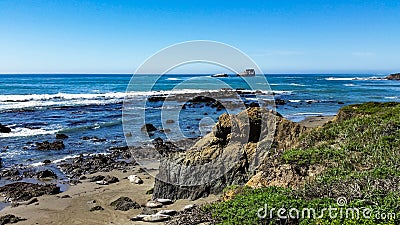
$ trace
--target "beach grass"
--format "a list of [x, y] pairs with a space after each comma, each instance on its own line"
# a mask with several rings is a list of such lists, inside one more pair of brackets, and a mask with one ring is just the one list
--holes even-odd
[[[204, 210], [211, 213], [220, 224], [400, 224], [400, 178], [400, 103], [365, 103], [364, 104], [344, 106], [339, 112], [336, 120], [312, 131], [301, 137], [299, 146], [283, 152], [280, 158], [280, 163], [289, 164], [295, 168], [307, 168], [312, 165], [317, 165], [323, 168], [322, 172], [313, 179], [296, 188], [268, 187], [255, 189], [244, 187], [231, 187], [230, 190], [235, 189], [236, 195], [231, 199], [205, 206]], [[315, 217], [305, 217], [301, 215], [293, 218], [280, 218], [276, 210], [280, 208], [288, 210], [292, 208], [300, 210], [307, 208], [313, 208], [317, 212]], [[355, 209], [359, 210], [358, 216], [344, 215], [333, 218], [327, 212], [321, 215], [321, 210], [329, 207], [340, 209], [345, 213]], [[271, 214], [268, 209], [265, 218], [261, 218], [256, 212], [265, 207], [267, 203], [269, 209], [276, 208], [275, 212]], [[346, 200], [345, 204], [339, 204], [338, 199]], [[363, 211], [370, 212], [367, 216], [363, 215]]]

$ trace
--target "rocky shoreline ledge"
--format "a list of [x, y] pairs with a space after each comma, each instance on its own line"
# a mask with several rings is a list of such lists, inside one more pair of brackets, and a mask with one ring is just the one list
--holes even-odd
[[[286, 189], [274, 189], [273, 192], [280, 193], [284, 190], [285, 196], [294, 195], [307, 201], [320, 198], [346, 196], [350, 201], [361, 196], [348, 188], [355, 184], [365, 187], [365, 181], [361, 177], [353, 180], [333, 181], [333, 190], [324, 184], [314, 183], [317, 177], [324, 176], [342, 161], [350, 160], [344, 170], [359, 158], [367, 157], [367, 153], [361, 153], [362, 149], [358, 147], [343, 135], [358, 130], [353, 135], [363, 141], [368, 139], [369, 123], [376, 122], [376, 129], [384, 128], [383, 141], [400, 130], [400, 126], [397, 122], [399, 103], [365, 103], [367, 104], [347, 106], [341, 109], [336, 117], [311, 117], [300, 123], [291, 122], [275, 112], [257, 107], [250, 107], [236, 115], [221, 115], [212, 132], [198, 140], [192, 140], [194, 146], [184, 151], [177, 150], [178, 143], [167, 143], [158, 139], [154, 141], [155, 149], [147, 149], [150, 153], [155, 151], [162, 154], [158, 175], [154, 178], [145, 171], [132, 159], [131, 152], [136, 151], [127, 147], [117, 147], [109, 149], [109, 154], [83, 155], [61, 162], [56, 165], [67, 177], [71, 187], [63, 192], [53, 183], [45, 183], [58, 178], [56, 173], [50, 170], [32, 171], [27, 168], [14, 168], [3, 170], [0, 176], [13, 182], [0, 188], [0, 191], [11, 204], [2, 210], [5, 219], [17, 218], [18, 224], [53, 224], [68, 223], [73, 218], [76, 223], [95, 224], [113, 223], [118, 224], [202, 224], [213, 224], [220, 221], [221, 217], [216, 217], [219, 208], [209, 209], [219, 205], [232, 203], [237, 196], [268, 187], [290, 188], [291, 192]], [[217, 159], [221, 154], [238, 155], [238, 159], [222, 176], [199, 185], [189, 186], [184, 184], [194, 184], [200, 176], [192, 176], [188, 168]], [[372, 179], [371, 187], [377, 190], [384, 190], [388, 193], [398, 190], [398, 180], [387, 176]], [[263, 159], [259, 166], [252, 167], [259, 146], [270, 146], [271, 150], [261, 157]], [[277, 125], [272, 133], [267, 127], [260, 126], [260, 119], [266, 117]], [[361, 171], [366, 174], [376, 158], [363, 167], [352, 169], [347, 172]], [[248, 141], [242, 142], [241, 133], [234, 133], [235, 129], [249, 131]], [[183, 185], [172, 184], [165, 178], [172, 174], [177, 183], [184, 181]], [[29, 183], [24, 180], [33, 178], [43, 183]], [[356, 152], [348, 157], [345, 151], [349, 148]], [[335, 150], [339, 144], [346, 144], [346, 149]], [[352, 123], [362, 125], [349, 128]], [[200, 174], [208, 172], [199, 169]], [[364, 143], [365, 148], [369, 148], [368, 143]], [[248, 116], [247, 122], [241, 119]]]

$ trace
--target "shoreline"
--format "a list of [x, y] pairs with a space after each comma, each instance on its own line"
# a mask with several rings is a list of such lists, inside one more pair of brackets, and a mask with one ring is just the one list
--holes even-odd
[[[18, 222], [18, 224], [63, 224], [67, 223], [71, 224], [71, 219], [73, 219], [72, 224], [99, 224], [104, 223], [127, 224], [164, 224], [153, 222], [149, 223], [141, 221], [137, 222], [130, 221], [131, 218], [141, 213], [142, 209], [133, 209], [126, 211], [122, 211], [114, 210], [110, 205], [111, 202], [119, 197], [128, 197], [139, 204], [145, 206], [146, 202], [152, 200], [152, 195], [147, 193], [154, 185], [154, 177], [142, 169], [137, 163], [129, 165], [124, 169], [120, 168], [107, 171], [86, 174], [84, 173], [80, 176], [72, 176], [78, 178], [77, 182], [69, 184], [66, 190], [55, 195], [44, 195], [37, 197], [38, 202], [27, 205], [20, 205], [16, 207], [7, 206], [0, 211], [1, 216], [11, 214], [28, 220]], [[215, 194], [210, 196], [192, 201], [187, 199], [178, 200], [172, 204], [160, 209], [182, 210], [186, 205], [207, 203], [215, 201], [219, 199]], [[308, 127], [314, 127], [321, 126], [334, 118], [334, 116], [311, 116], [298, 123]], [[114, 176], [118, 178], [119, 182], [106, 185], [101, 185], [88, 181], [93, 177], [98, 175], [107, 176]], [[144, 184], [133, 184], [126, 179], [130, 175], [137, 175], [142, 178]], [[104, 210], [98, 211], [89, 211], [95, 205], [101, 206]], [[118, 154], [113, 155], [111, 154], [103, 155], [116, 158]], [[104, 168], [115, 167], [115, 164], [110, 164]], [[96, 156], [93, 158], [87, 158], [96, 162]], [[94, 204], [87, 204], [93, 200], [97, 202]], [[82, 176], [87, 178], [82, 180]], [[59, 170], [61, 165], [58, 165]]]

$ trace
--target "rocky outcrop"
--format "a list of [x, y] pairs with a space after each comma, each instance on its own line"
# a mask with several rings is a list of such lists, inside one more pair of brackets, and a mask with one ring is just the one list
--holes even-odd
[[35, 143], [38, 150], [61, 150], [65, 148], [63, 141], [59, 140], [52, 142], [45, 141], [43, 142], [37, 142]]
[[183, 198], [196, 199], [221, 192], [226, 186], [236, 184], [245, 184], [254, 174], [259, 165], [270, 153], [270, 147], [283, 150], [289, 148], [295, 144], [300, 135], [309, 129], [299, 124], [289, 121], [277, 113], [263, 108], [256, 107], [252, 107], [236, 115], [231, 115], [225, 114], [221, 115], [212, 132], [205, 136], [196, 143], [188, 150], [184, 152], [177, 152], [169, 154], [161, 159], [159, 173], [156, 178], [153, 196], [155, 198], [163, 198], [178, 199]]
[[400, 80], [400, 73], [396, 73], [394, 74], [390, 74], [390, 75], [386, 77], [386, 79], [391, 80]]
[[130, 210], [131, 209], [138, 209], [142, 207], [137, 203], [131, 199], [127, 197], [121, 197], [111, 203], [110, 205], [114, 207], [115, 210], [126, 211]]
[[10, 133], [11, 131], [11, 129], [9, 127], [5, 126], [0, 123], [0, 133]]
[[48, 184], [44, 185], [22, 182], [18, 182], [14, 183], [8, 184], [0, 188], [0, 192], [4, 194], [7, 198], [13, 201], [26, 201], [34, 197], [36, 197], [47, 194], [49, 195], [56, 194], [60, 193], [60, 187], [58, 187], [54, 184]]
[[16, 216], [11, 214], [6, 214], [8, 215], [1, 216], [0, 219], [0, 225], [11, 224], [17, 223], [17, 222], [26, 220], [26, 219], [19, 217]]

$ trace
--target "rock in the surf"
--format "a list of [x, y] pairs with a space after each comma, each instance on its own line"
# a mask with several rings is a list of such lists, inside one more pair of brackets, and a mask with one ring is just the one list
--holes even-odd
[[0, 123], [0, 133], [10, 133], [11, 131], [11, 129], [9, 127], [5, 126]]
[[65, 134], [60, 133], [56, 134], [56, 139], [66, 139], [69, 137]]
[[390, 74], [390, 75], [386, 77], [386, 79], [391, 80], [400, 80], [400, 73], [396, 73], [394, 74]]
[[61, 150], [65, 148], [63, 141], [59, 140], [52, 142], [45, 141], [43, 142], [37, 142], [35, 143], [38, 150]]

